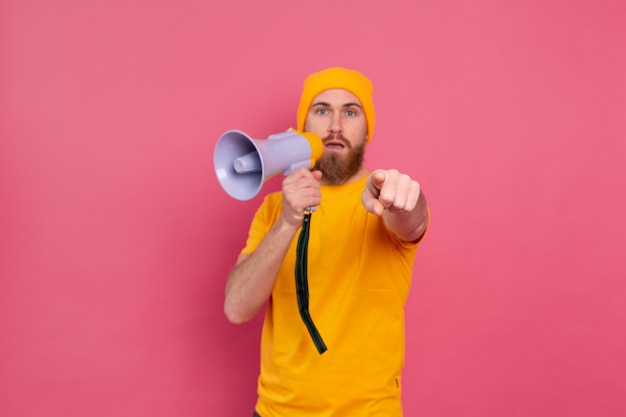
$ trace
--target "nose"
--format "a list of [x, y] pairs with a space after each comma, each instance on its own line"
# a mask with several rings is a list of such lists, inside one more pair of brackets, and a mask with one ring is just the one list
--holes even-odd
[[340, 114], [334, 113], [331, 119], [331, 121], [328, 129], [329, 133], [334, 134], [341, 134], [343, 131], [341, 116]]

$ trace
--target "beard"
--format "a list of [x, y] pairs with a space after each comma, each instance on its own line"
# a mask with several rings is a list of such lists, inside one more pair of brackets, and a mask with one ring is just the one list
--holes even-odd
[[326, 183], [332, 185], [338, 185], [343, 184], [356, 174], [363, 164], [365, 149], [365, 141], [353, 147], [344, 137], [340, 136], [338, 137], [328, 137], [323, 140], [325, 142], [331, 139], [342, 141], [344, 145], [348, 150], [348, 154], [344, 157], [334, 152], [330, 152], [324, 153], [313, 169], [321, 171], [323, 175], [322, 180]]

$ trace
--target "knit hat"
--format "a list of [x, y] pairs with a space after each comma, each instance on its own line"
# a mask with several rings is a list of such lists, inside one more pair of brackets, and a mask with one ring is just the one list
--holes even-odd
[[363, 74], [355, 70], [347, 69], [338, 67], [334, 67], [314, 73], [307, 77], [304, 82], [302, 94], [297, 112], [297, 127], [298, 131], [303, 131], [307, 115], [310, 107], [315, 97], [322, 92], [329, 89], [343, 89], [348, 91], [355, 95], [359, 100], [363, 109], [366, 118], [368, 131], [367, 142], [369, 143], [373, 135], [375, 119], [375, 115], [373, 103], [373, 86], [370, 80]]

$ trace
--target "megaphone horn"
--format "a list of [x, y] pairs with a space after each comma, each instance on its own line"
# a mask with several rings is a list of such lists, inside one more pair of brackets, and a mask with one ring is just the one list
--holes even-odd
[[214, 167], [219, 182], [223, 189], [232, 197], [239, 200], [248, 200], [257, 195], [266, 180], [281, 172], [285, 175], [300, 167], [312, 168], [323, 152], [323, 145], [319, 136], [310, 132], [298, 132], [291, 129], [285, 132], [271, 135], [265, 140], [251, 138], [246, 134], [238, 130], [230, 130], [221, 135], [216, 144], [214, 152]]

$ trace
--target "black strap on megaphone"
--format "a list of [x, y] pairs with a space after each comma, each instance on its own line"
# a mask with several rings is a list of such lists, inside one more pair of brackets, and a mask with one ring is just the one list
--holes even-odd
[[307, 210], [304, 214], [303, 224], [298, 239], [296, 253], [296, 259], [295, 276], [297, 300], [300, 314], [305, 325], [319, 353], [322, 354], [327, 350], [327, 348], [314, 323], [310, 315], [309, 310], [308, 270], [308, 244], [310, 227], [311, 211]]

